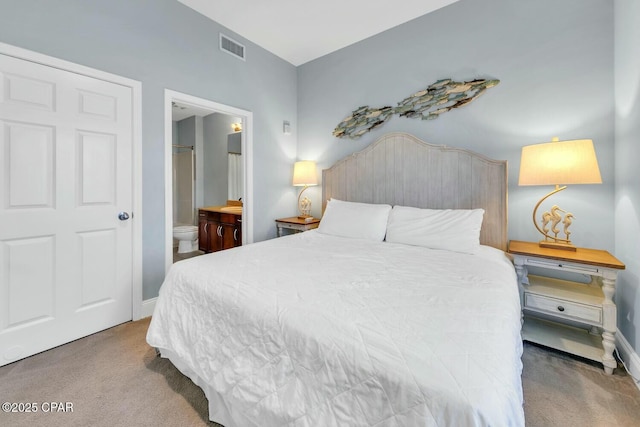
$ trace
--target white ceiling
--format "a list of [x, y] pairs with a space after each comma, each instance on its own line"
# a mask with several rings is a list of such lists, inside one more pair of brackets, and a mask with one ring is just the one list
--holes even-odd
[[311, 0], [177, 0], [296, 66], [300, 65], [455, 2], [456, 0]]

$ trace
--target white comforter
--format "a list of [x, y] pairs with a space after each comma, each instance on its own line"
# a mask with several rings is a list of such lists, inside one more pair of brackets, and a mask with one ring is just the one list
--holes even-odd
[[379, 243], [328, 236], [312, 231], [174, 263], [162, 287], [146, 340], [203, 388], [210, 402], [210, 419], [230, 426], [524, 426], [521, 381], [520, 305], [514, 268], [502, 252], [485, 246], [477, 256], [383, 242]]

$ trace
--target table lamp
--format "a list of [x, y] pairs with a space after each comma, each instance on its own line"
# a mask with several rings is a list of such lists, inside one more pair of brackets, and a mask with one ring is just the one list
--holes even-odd
[[311, 202], [307, 197], [301, 198], [304, 191], [310, 186], [314, 186], [318, 184], [317, 180], [316, 165], [314, 161], [298, 161], [294, 163], [293, 186], [302, 186], [303, 188], [300, 192], [298, 198], [298, 209], [301, 214], [297, 217], [305, 220], [312, 219], [310, 214], [311, 208]]
[[[526, 146], [522, 148], [519, 181], [518, 185], [555, 185], [555, 189], [543, 197], [536, 205], [533, 211], [533, 221], [536, 228], [545, 238], [539, 242], [539, 246], [576, 251], [575, 245], [571, 244], [569, 227], [574, 219], [574, 215], [554, 205], [540, 217], [540, 226], [537, 221], [537, 211], [542, 202], [552, 195], [557, 193], [567, 188], [567, 184], [600, 184], [602, 181], [592, 140], [579, 140], [561, 141], [553, 137], [552, 142]], [[563, 226], [564, 238], [558, 237], [560, 230], [558, 226], [561, 222]]]

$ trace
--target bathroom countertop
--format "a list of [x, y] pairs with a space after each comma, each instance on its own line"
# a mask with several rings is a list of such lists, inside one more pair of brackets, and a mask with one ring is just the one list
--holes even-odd
[[210, 206], [208, 207], [202, 207], [198, 209], [200, 210], [221, 213], [228, 213], [238, 215], [242, 215], [242, 206]]

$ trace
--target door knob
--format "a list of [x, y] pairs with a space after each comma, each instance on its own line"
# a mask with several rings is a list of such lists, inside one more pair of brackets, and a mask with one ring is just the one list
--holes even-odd
[[129, 219], [129, 214], [126, 212], [120, 212], [118, 215], [119, 220], [124, 221]]

